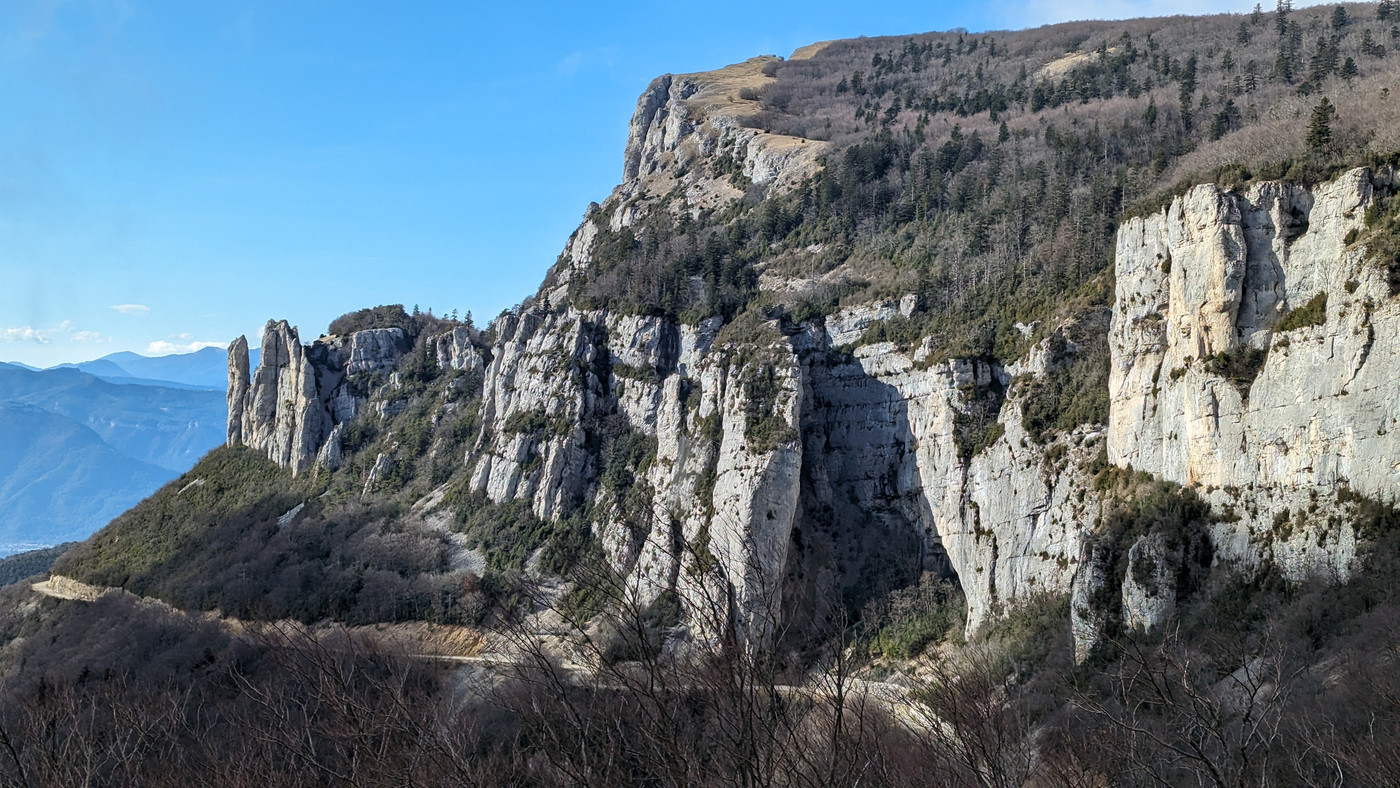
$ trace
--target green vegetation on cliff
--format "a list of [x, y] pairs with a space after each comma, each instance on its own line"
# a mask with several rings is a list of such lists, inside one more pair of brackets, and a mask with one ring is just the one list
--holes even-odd
[[[1073, 23], [1019, 32], [945, 33], [832, 42], [810, 57], [770, 65], [758, 112], [746, 122], [769, 131], [831, 143], [823, 168], [783, 194], [752, 185], [741, 200], [723, 209], [679, 210], [680, 193], [634, 197], [627, 208], [641, 217], [632, 226], [611, 230], [611, 201], [592, 216], [600, 231], [591, 266], [569, 284], [578, 305], [695, 318], [718, 314], [730, 318], [758, 298], [757, 272], [793, 282], [779, 297], [795, 317], [813, 318], [845, 304], [915, 293], [921, 298], [910, 319], [889, 321], [890, 339], [908, 345], [932, 336], [939, 356], [1016, 358], [1028, 344], [1015, 324], [1037, 324], [1037, 338], [1048, 335], [1063, 319], [1110, 300], [1112, 236], [1123, 215], [1155, 206], [1188, 184], [1217, 179], [1235, 188], [1254, 178], [1317, 181], [1347, 166], [1384, 160], [1400, 148], [1395, 102], [1373, 99], [1388, 89], [1388, 55], [1375, 48], [1372, 10], [1359, 8], [1350, 15], [1357, 23], [1332, 28], [1330, 9], [1283, 12], [1277, 35], [1267, 15], [1247, 22], [1244, 37], [1234, 16]], [[1307, 118], [1320, 93], [1337, 109], [1327, 145], [1307, 144]], [[1366, 50], [1343, 75], [1344, 56], [1358, 46]]]

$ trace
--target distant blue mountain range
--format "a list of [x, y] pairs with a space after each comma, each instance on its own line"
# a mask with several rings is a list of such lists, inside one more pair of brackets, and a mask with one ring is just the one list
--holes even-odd
[[3, 402], [0, 411], [0, 503], [0, 544], [45, 544], [84, 538], [176, 476], [179, 472], [137, 460], [109, 445], [94, 431], [69, 418], [35, 407]]
[[[92, 361], [61, 365], [55, 369], [74, 368], [111, 382], [152, 384], [179, 387], [216, 389], [222, 391], [227, 389], [227, 352], [219, 348], [206, 348], [194, 353], [149, 357], [125, 351], [111, 354]], [[250, 351], [250, 364], [257, 366], [259, 351]]]
[[22, 364], [0, 363], [0, 556], [18, 549], [84, 538], [182, 472], [225, 439], [227, 370], [226, 352], [215, 347], [188, 354], [149, 358], [125, 351], [87, 362], [40, 370]]

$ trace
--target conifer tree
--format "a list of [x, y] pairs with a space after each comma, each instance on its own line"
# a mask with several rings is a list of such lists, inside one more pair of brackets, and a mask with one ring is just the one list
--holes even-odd
[[1332, 141], [1331, 119], [1335, 113], [1335, 106], [1324, 96], [1312, 112], [1306, 141], [1310, 149], [1317, 151], [1329, 146]]
[[1364, 54], [1374, 57], [1384, 57], [1384, 47], [1378, 44], [1375, 40], [1369, 28], [1364, 31], [1361, 45], [1361, 49]]
[[1281, 38], [1286, 37], [1289, 32], [1289, 24], [1288, 15], [1291, 11], [1291, 0], [1278, 0], [1276, 8], [1275, 26], [1277, 34]]

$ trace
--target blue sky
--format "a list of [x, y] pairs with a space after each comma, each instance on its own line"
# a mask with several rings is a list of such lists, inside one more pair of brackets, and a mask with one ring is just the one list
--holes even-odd
[[45, 366], [129, 350], [151, 354], [186, 351], [256, 333], [267, 317], [289, 318], [308, 340], [344, 311], [384, 303], [473, 312], [479, 323], [532, 293], [591, 200], [602, 200], [619, 179], [627, 122], [640, 90], [656, 75], [708, 69], [826, 39], [950, 29], [1015, 29], [1055, 21], [1248, 9], [1253, 3], [996, 0], [981, 3], [883, 2], [534, 3], [336, 2], [328, 0], [4, 0], [0, 16], [0, 359]]

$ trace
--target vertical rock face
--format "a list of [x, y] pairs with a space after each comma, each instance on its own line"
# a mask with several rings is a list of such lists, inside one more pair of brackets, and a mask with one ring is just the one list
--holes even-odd
[[[1008, 401], [997, 418], [1004, 435], [970, 458], [959, 454], [957, 424], [976, 392], [1008, 384], [1005, 371], [982, 362], [959, 360], [931, 365], [884, 344], [858, 348], [853, 359], [832, 364], [817, 356], [807, 366], [814, 401], [804, 430], [806, 441], [803, 533], [807, 598], [821, 597], [821, 583], [852, 601], [915, 582], [922, 571], [958, 578], [969, 607], [969, 629], [975, 629], [1000, 608], [1039, 593], [1067, 589], [1078, 556], [1082, 524], [1097, 514], [1097, 495], [1078, 495], [1086, 486], [1079, 465], [1099, 450], [1099, 436], [1091, 433], [1060, 437], [1045, 446], [1029, 440], [1021, 426], [1020, 408]], [[1062, 456], [1055, 462], [1047, 459], [1052, 450]]]
[[[1097, 434], [1075, 434], [1042, 446], [1026, 439], [1015, 404], [1002, 408], [1003, 436], [974, 457], [960, 456], [955, 433], [970, 396], [1008, 384], [1008, 373], [984, 362], [956, 361], [930, 365], [885, 343], [858, 349], [855, 357], [834, 353], [830, 336], [819, 326], [786, 336], [774, 320], [725, 338], [717, 318], [691, 326], [662, 318], [532, 309], [502, 317], [484, 374], [481, 433], [466, 458], [472, 490], [496, 503], [525, 499], [542, 519], [564, 519], [591, 503], [597, 518], [591, 525], [614, 565], [646, 601], [672, 589], [692, 613], [697, 633], [711, 638], [732, 627], [745, 638], [768, 639], [793, 610], [814, 627], [826, 611], [913, 583], [927, 570], [962, 580], [973, 629], [1002, 607], [1039, 592], [1068, 588], [1079, 548], [1080, 523], [1096, 513], [1096, 498], [1073, 494], [1085, 486], [1077, 464], [1098, 451]], [[286, 323], [271, 323], [264, 335], [264, 366], [245, 384], [236, 358], [247, 346], [236, 342], [229, 402], [242, 405], [242, 417], [230, 422], [230, 440], [253, 446], [298, 473], [312, 465], [339, 466], [341, 426], [366, 404], [349, 393], [348, 378], [391, 371], [402, 355], [396, 336], [379, 332], [324, 338], [304, 348]], [[643, 479], [652, 503], [640, 521], [624, 519], [601, 486], [600, 431], [621, 428], [655, 439], [655, 457]], [[482, 358], [468, 338], [453, 333], [431, 338], [440, 366], [470, 369]], [[370, 395], [374, 411], [404, 404], [386, 392]]]
[[[276, 463], [299, 473], [319, 463], [332, 469], [341, 464], [340, 425], [354, 418], [365, 400], [365, 393], [357, 393], [351, 382], [388, 378], [411, 347], [406, 334], [399, 328], [363, 330], [344, 337], [325, 336], [303, 347], [296, 329], [286, 322], [270, 320], [264, 328], [260, 366], [250, 377], [247, 337], [237, 338], [229, 348], [228, 445], [246, 445], [264, 453]], [[455, 368], [470, 368], [473, 362], [480, 365], [480, 356], [464, 347], [455, 347], [451, 335], [433, 338], [434, 345], [448, 347], [447, 357], [439, 360]]]
[[1110, 598], [1120, 591], [1122, 586], [1114, 587], [1114, 556], [1102, 546], [1090, 542], [1083, 546], [1080, 565], [1071, 582], [1070, 597], [1071, 633], [1074, 641], [1076, 663], [1083, 663], [1101, 641], [1109, 625], [1110, 605], [1106, 597]]
[[625, 187], [657, 174], [672, 174], [703, 157], [719, 154], [736, 159], [744, 176], [758, 184], [795, 182], [811, 170], [826, 144], [773, 133], [744, 125], [742, 118], [760, 108], [756, 96], [773, 79], [765, 74], [765, 67], [778, 61], [772, 56], [755, 58], [708, 73], [657, 77], [640, 97], [630, 124], [624, 159], [623, 181]]
[[[1164, 213], [1130, 221], [1120, 234], [1117, 259], [1119, 298], [1111, 329], [1114, 354], [1109, 458], [1178, 482], [1238, 487], [1252, 483], [1330, 487], [1344, 482], [1367, 494], [1393, 500], [1400, 491], [1400, 471], [1394, 464], [1400, 438], [1394, 431], [1400, 378], [1387, 363], [1399, 347], [1400, 310], [1378, 268], [1365, 262], [1364, 247], [1346, 248], [1344, 237], [1363, 228], [1363, 214], [1372, 197], [1371, 173], [1358, 169], [1310, 194], [1297, 187], [1275, 184], [1256, 186], [1246, 195], [1223, 195], [1213, 186], [1196, 187]], [[1212, 356], [1252, 346], [1269, 352], [1246, 387], [1232, 385], [1208, 363]], [[1283, 316], [1320, 296], [1327, 300], [1315, 323], [1275, 331]]]
[[1177, 600], [1177, 577], [1184, 557], [1158, 535], [1154, 534], [1136, 541], [1129, 550], [1127, 571], [1121, 588], [1122, 594], [1121, 603], [1125, 627], [1131, 630], [1148, 631], [1159, 628], [1174, 612]]
[[[673, 99], [670, 92], [673, 78], [668, 74], [654, 79], [640, 97], [629, 126], [628, 137], [624, 153], [623, 181], [630, 181], [654, 171], [658, 165], [658, 154], [667, 149], [667, 132], [671, 131], [671, 147], [673, 147], [681, 126], [680, 113], [672, 111], [671, 103], [689, 97], [682, 94]], [[679, 117], [672, 121], [673, 114]]]
[[[649, 601], [668, 589], [678, 592], [704, 635], [718, 637], [720, 628], [735, 627], [747, 637], [766, 638], [775, 626], [789, 536], [795, 514], [800, 464], [796, 428], [801, 412], [800, 378], [791, 346], [778, 336], [714, 349], [717, 320], [691, 327], [655, 317], [613, 316], [600, 312], [528, 310], [498, 321], [499, 340], [486, 371], [482, 414], [485, 425], [473, 456], [472, 488], [492, 501], [529, 500], [538, 517], [566, 518], [591, 500], [604, 517], [592, 525], [615, 567]], [[641, 522], [624, 523], [596, 481], [600, 472], [597, 441], [609, 422], [656, 440], [656, 455], [644, 480], [653, 505]], [[756, 385], [769, 399], [761, 429], [750, 427]], [[769, 359], [767, 364], [748, 364], [755, 353]]]
[[955, 566], [967, 567], [958, 571], [969, 600], [976, 598], [980, 604], [969, 603], [969, 630], [981, 625], [990, 617], [1042, 593], [1061, 593], [1068, 590], [1077, 566], [1082, 544], [1103, 506], [1086, 468], [1102, 447], [1101, 430], [1095, 425], [1085, 426], [1042, 445], [1034, 442], [1022, 429], [1020, 408], [1012, 404], [1003, 415], [1004, 436], [970, 461], [962, 516], [956, 530], [943, 537]]
[[[330, 417], [320, 396], [317, 369], [301, 345], [296, 330], [285, 321], [269, 321], [264, 331], [260, 364], [250, 383], [244, 384], [248, 362], [246, 338], [240, 337], [231, 348], [232, 368], [245, 371], [239, 381], [231, 380], [236, 373], [231, 373], [229, 443], [246, 445], [263, 452], [275, 462], [299, 472], [312, 464], [332, 426]], [[232, 417], [236, 410], [241, 418], [236, 425]], [[241, 399], [241, 408], [234, 403]]]
[[228, 352], [228, 369], [229, 385], [227, 395], [228, 418], [227, 423], [227, 443], [232, 446], [242, 442], [243, 415], [245, 403], [250, 385], [249, 352], [246, 337], [240, 336], [230, 346]]
[[559, 313], [532, 310], [499, 318], [497, 325], [499, 340], [486, 373], [482, 411], [483, 429], [475, 449], [475, 464], [471, 488], [495, 502], [528, 498], [537, 516], [547, 519], [562, 518], [582, 502], [593, 461], [584, 446], [583, 421], [604, 389], [600, 375], [606, 376], [606, 357], [601, 355], [598, 327], [587, 314], [575, 312]]
[[[1242, 194], [1225, 194], [1212, 185], [1198, 186], [1158, 214], [1129, 221], [1120, 231], [1116, 258], [1117, 298], [1111, 328], [1113, 358], [1108, 450], [1111, 461], [1177, 482], [1227, 490], [1215, 499], [1223, 506], [1241, 503], [1240, 488], [1249, 488], [1253, 514], [1221, 528], [1220, 541], [1237, 558], [1259, 557], [1256, 542], [1277, 514], [1319, 495], [1332, 500], [1339, 485], [1391, 502], [1400, 496], [1400, 376], [1395, 373], [1400, 351], [1400, 303], [1391, 296], [1382, 270], [1365, 259], [1365, 246], [1346, 243], [1364, 230], [1364, 214], [1377, 188], [1392, 189], [1393, 174], [1357, 169], [1314, 189], [1279, 183], [1259, 184]], [[1293, 554], [1283, 565], [1293, 574], [1305, 574], [1321, 564], [1345, 574], [1349, 553], [1335, 548], [1339, 534], [1317, 534], [1317, 548]], [[1224, 377], [1230, 358], [1246, 360], [1253, 373]]]
[[482, 356], [475, 343], [475, 331], [463, 325], [445, 333], [435, 339], [435, 354], [439, 367], [443, 369], [463, 370], [473, 372], [480, 372], [483, 368]]
[[710, 509], [714, 512], [707, 523], [710, 549], [722, 568], [738, 603], [737, 618], [747, 626], [749, 637], [767, 641], [779, 624], [782, 581], [798, 502], [802, 457], [797, 428], [801, 421], [803, 393], [799, 370], [790, 348], [780, 340], [762, 349], [777, 352], [753, 365], [729, 360], [720, 379], [708, 375], [716, 391], [721, 430]]
[[358, 331], [350, 335], [347, 360], [343, 371], [345, 375], [365, 374], [388, 374], [394, 370], [400, 357], [409, 350], [408, 338], [401, 327]]

